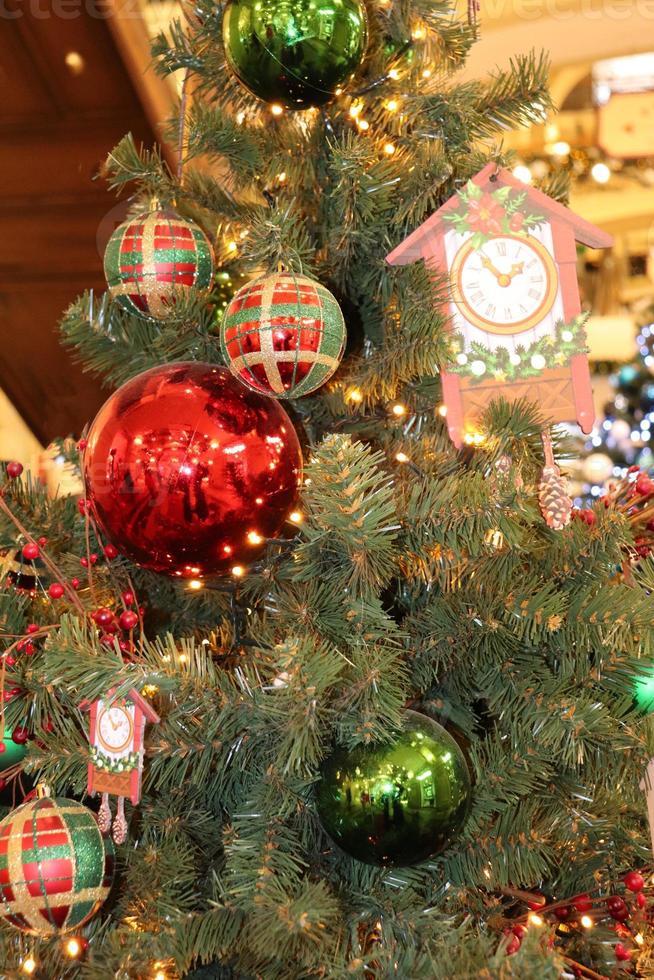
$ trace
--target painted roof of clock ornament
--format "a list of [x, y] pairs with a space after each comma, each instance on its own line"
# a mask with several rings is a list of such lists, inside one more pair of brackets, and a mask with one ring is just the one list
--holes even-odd
[[[491, 160], [478, 174], [471, 178], [472, 182], [482, 189], [492, 191], [504, 186], [527, 192], [527, 197], [531, 205], [543, 210], [549, 219], [557, 219], [572, 227], [576, 240], [592, 248], [606, 248], [613, 244], [612, 236], [573, 212], [565, 206], [555, 201], [542, 192], [518, 179], [508, 170], [499, 167]], [[385, 258], [390, 265], [404, 265], [413, 263], [424, 256], [425, 241], [433, 233], [445, 227], [443, 221], [445, 215], [459, 206], [458, 194], [454, 194]]]
[[511, 402], [523, 399], [536, 402], [546, 424], [577, 420], [585, 433], [590, 431], [595, 419], [584, 326], [587, 315], [582, 313], [577, 275], [577, 241], [595, 249], [612, 245], [612, 237], [491, 161], [387, 256], [389, 265], [406, 265], [422, 259], [431, 271], [449, 276], [449, 288], [445, 296], [435, 283], [435, 300], [452, 333], [448, 362], [440, 370], [449, 436], [458, 447], [478, 436], [478, 419], [493, 399], [500, 395]]
[[[152, 707], [139, 693], [135, 688], [130, 688], [123, 696], [132, 701], [141, 711], [144, 716], [150, 721], [154, 723], [159, 723], [160, 719], [158, 715]], [[82, 711], [90, 710], [99, 701], [104, 701], [111, 704], [116, 689], [114, 688], [105, 695], [92, 700], [84, 700], [79, 706]], [[117, 701], [121, 701], [121, 697], [114, 699]]]

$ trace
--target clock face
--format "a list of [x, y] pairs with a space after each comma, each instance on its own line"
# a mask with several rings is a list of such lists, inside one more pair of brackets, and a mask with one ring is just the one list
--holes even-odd
[[98, 738], [103, 747], [112, 752], [119, 752], [125, 750], [132, 740], [133, 728], [132, 718], [126, 709], [117, 705], [113, 705], [103, 709], [98, 718], [97, 727]]
[[477, 250], [469, 242], [465, 243], [455, 255], [451, 270], [451, 283], [453, 299], [463, 316], [472, 324], [490, 333], [513, 334], [528, 330], [540, 322], [551, 310], [557, 293], [558, 281], [556, 265], [547, 249], [534, 237], [505, 234], [491, 237]]

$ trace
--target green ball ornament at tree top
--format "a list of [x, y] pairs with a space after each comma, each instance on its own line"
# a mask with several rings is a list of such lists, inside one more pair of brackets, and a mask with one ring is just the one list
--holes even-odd
[[388, 743], [337, 750], [324, 762], [316, 792], [317, 810], [324, 829], [345, 852], [360, 861], [383, 866], [409, 866], [433, 857], [443, 850], [462, 828], [467, 818], [471, 800], [471, 780], [465, 757], [455, 741], [441, 725], [419, 713], [406, 710], [404, 727]]
[[24, 758], [27, 752], [27, 744], [17, 744], [12, 738], [12, 729], [5, 728], [2, 742], [3, 750], [0, 754], [0, 772], [3, 772], [19, 764]]
[[225, 9], [223, 21], [223, 37], [228, 63], [244, 86], [267, 103], [279, 103], [290, 109], [302, 109], [324, 105], [336, 95], [338, 89], [345, 85], [361, 63], [366, 49], [368, 33], [366, 8], [362, 0], [230, 0]]

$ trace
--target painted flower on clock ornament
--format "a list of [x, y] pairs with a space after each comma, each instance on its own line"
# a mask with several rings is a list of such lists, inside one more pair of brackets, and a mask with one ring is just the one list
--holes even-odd
[[480, 198], [469, 200], [468, 211], [466, 216], [468, 225], [471, 231], [478, 231], [484, 234], [499, 234], [502, 230], [502, 223], [506, 213], [504, 207], [493, 198], [491, 194], [485, 192]]

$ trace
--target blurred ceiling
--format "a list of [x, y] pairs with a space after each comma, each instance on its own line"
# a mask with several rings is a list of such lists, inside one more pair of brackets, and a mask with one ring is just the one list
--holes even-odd
[[93, 179], [109, 150], [129, 130], [138, 142], [153, 143], [152, 130], [117, 49], [108, 22], [109, 10], [91, 3], [57, 4], [24, 4], [17, 0], [5, 0], [0, 26], [0, 134], [0, 338], [0, 384], [39, 440], [46, 445], [55, 435], [78, 433], [106, 397], [96, 380], [82, 373], [59, 344], [56, 325], [65, 307], [85, 288], [104, 289], [101, 254], [107, 237], [121, 218], [121, 210], [102, 182]]

